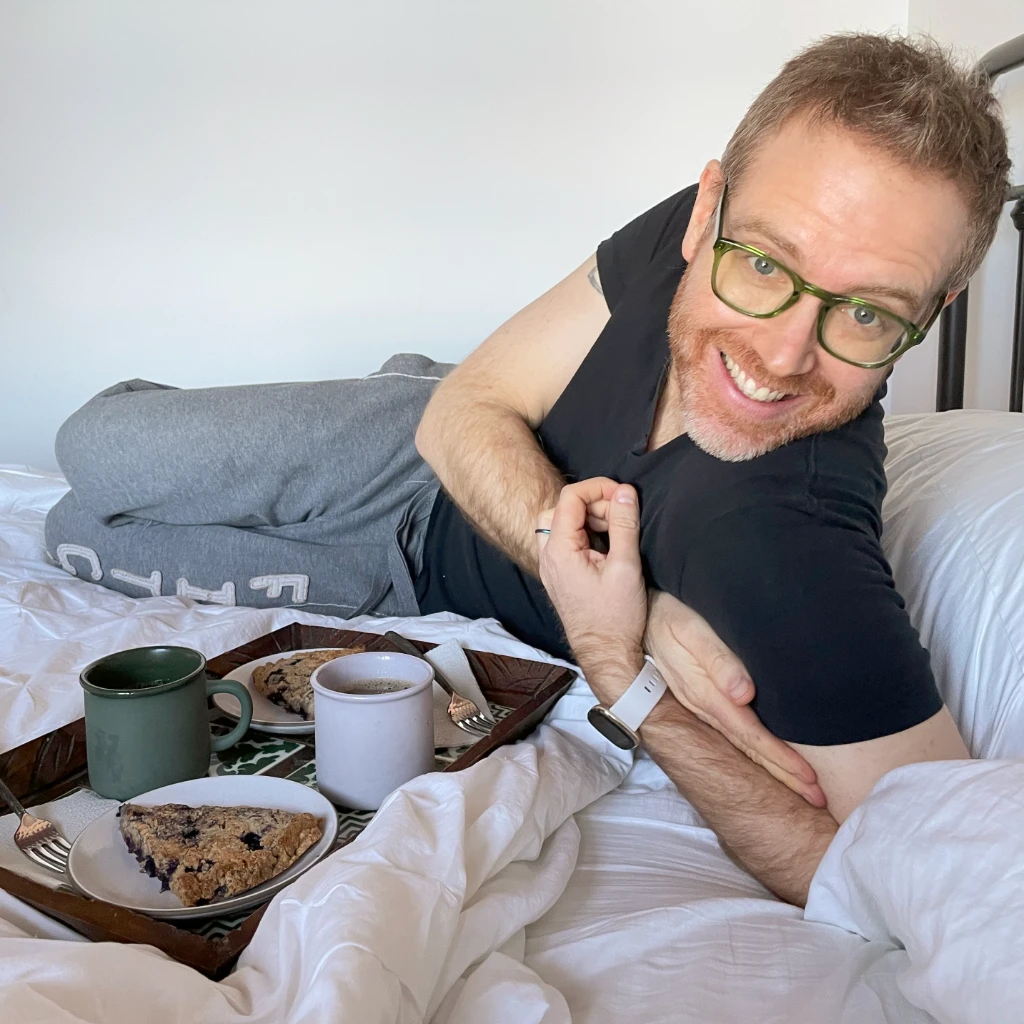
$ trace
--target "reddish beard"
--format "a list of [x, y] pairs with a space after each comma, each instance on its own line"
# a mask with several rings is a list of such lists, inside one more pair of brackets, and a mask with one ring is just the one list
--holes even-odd
[[[840, 393], [817, 366], [807, 374], [779, 378], [767, 370], [757, 352], [732, 330], [699, 326], [686, 301], [685, 275], [673, 300], [668, 321], [668, 335], [679, 416], [683, 429], [702, 450], [724, 461], [747, 461], [804, 436], [830, 431], [856, 418], [871, 402], [878, 385], [873, 381], [854, 392]], [[785, 401], [779, 404], [779, 415], [769, 420], [746, 418], [730, 404], [723, 401], [715, 381], [709, 378], [709, 355], [713, 351], [716, 360], [723, 351], [762, 386], [791, 395], [805, 396], [794, 402], [792, 411], [787, 414]]]

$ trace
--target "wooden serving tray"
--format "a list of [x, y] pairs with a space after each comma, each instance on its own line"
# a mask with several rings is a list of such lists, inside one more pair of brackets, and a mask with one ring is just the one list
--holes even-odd
[[[267, 904], [227, 920], [170, 922], [158, 920], [69, 891], [57, 891], [0, 867], [0, 887], [92, 940], [146, 943], [215, 979], [225, 975], [252, 938]], [[574, 680], [571, 671], [555, 666], [467, 649], [466, 654], [481, 689], [499, 720], [491, 734], [470, 746], [439, 755], [438, 770], [458, 771], [475, 763], [501, 745], [518, 740], [531, 732]], [[29, 806], [57, 798], [87, 784], [84, 719], [77, 721], [0, 755], [0, 774], [18, 797]], [[370, 650], [394, 650], [382, 635], [293, 623], [208, 661], [208, 675], [218, 678], [247, 662], [279, 652], [315, 648], [360, 646]], [[253, 768], [260, 773], [312, 783], [315, 751], [312, 735], [283, 738], [250, 731], [242, 742], [261, 752], [274, 748], [267, 768]], [[334, 849], [351, 842], [372, 818], [373, 812], [339, 810], [339, 836]], [[222, 758], [220, 768], [226, 774], [238, 773], [238, 765]], [[437, 645], [412, 641], [422, 651]]]

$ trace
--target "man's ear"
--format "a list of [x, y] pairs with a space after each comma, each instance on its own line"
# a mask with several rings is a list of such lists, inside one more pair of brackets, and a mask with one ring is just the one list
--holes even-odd
[[943, 309], [950, 304], [956, 299], [963, 289], [964, 288], [957, 288], [959, 289], [948, 291], [943, 302]]
[[687, 263], [691, 262], [705, 236], [712, 226], [712, 220], [716, 212], [724, 181], [720, 161], [712, 160], [705, 167], [700, 175], [697, 197], [689, 223], [682, 242], [682, 254]]

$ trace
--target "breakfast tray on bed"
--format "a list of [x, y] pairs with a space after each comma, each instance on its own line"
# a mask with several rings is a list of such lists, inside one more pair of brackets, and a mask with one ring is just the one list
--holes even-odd
[[[0, 887], [93, 940], [146, 943], [213, 978], [223, 977], [252, 938], [267, 904], [234, 916], [175, 922], [161, 921], [62, 888], [59, 892], [0, 867]], [[466, 747], [436, 751], [439, 771], [458, 771], [475, 763], [501, 745], [518, 740], [531, 732], [571, 684], [573, 673], [557, 666], [467, 649], [467, 659], [498, 723], [491, 734]], [[0, 756], [0, 774], [18, 797], [28, 806], [52, 800], [87, 785], [84, 720], [78, 720]], [[266, 774], [315, 786], [314, 735], [276, 736], [250, 730], [238, 745], [214, 757], [210, 771], [217, 774]], [[247, 662], [279, 652], [330, 647], [362, 647], [368, 650], [394, 650], [384, 637], [376, 634], [293, 623], [208, 661], [209, 677], [220, 677]], [[375, 812], [338, 809], [339, 827], [335, 850], [352, 841], [366, 826]], [[412, 641], [424, 652], [436, 644]], [[225, 732], [235, 723], [223, 719]]]

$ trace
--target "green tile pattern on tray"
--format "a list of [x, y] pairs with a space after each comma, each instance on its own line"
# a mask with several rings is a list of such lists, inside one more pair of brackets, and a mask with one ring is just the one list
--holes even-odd
[[233, 747], [211, 757], [211, 775], [247, 775], [264, 773], [300, 750], [305, 746], [303, 742], [282, 737], [250, 732], [240, 742]]
[[315, 761], [311, 760], [297, 768], [285, 777], [289, 780], [298, 782], [304, 785], [315, 787], [316, 781], [316, 774]]

